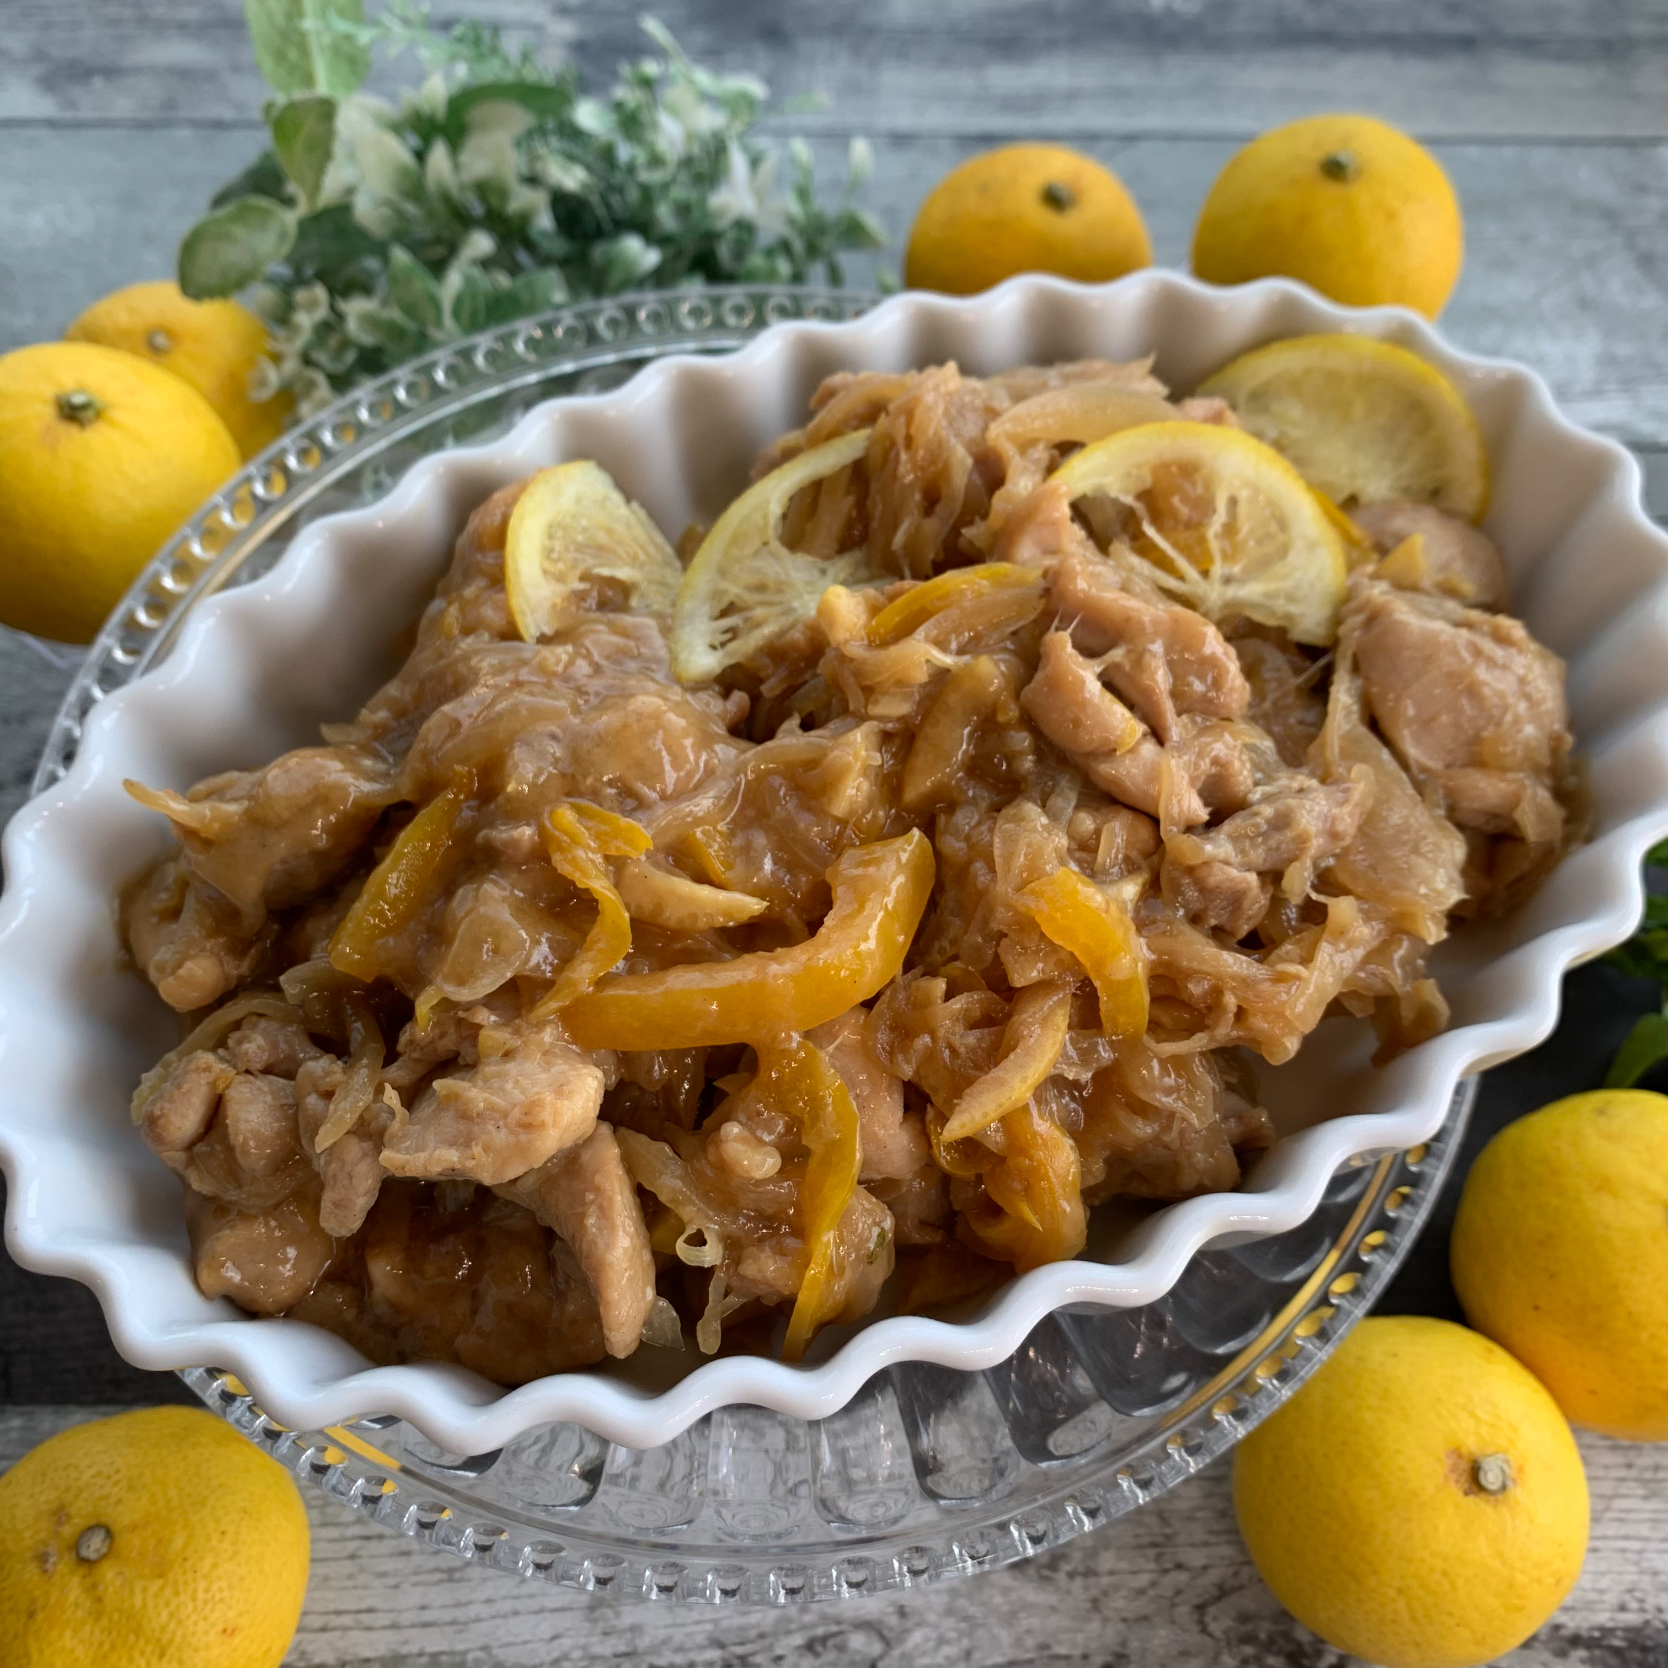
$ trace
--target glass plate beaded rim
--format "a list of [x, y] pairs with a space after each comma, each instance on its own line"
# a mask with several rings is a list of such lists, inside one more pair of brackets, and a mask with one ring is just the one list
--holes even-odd
[[306, 511], [336, 480], [438, 420], [557, 376], [576, 376], [680, 353], [717, 353], [738, 349], [771, 325], [792, 321], [827, 323], [855, 319], [882, 299], [875, 293], [813, 286], [736, 286], [684, 291], [640, 292], [559, 308], [446, 345], [358, 388], [296, 427], [239, 471], [161, 548], [139, 575], [96, 637], [61, 704], [31, 783], [34, 795], [60, 782], [73, 763], [89, 712], [104, 696], [132, 681], [166, 655], [183, 620], [201, 599], [253, 575], [251, 559], [277, 536], [293, 532]]
[[318, 1431], [293, 1431], [270, 1420], [236, 1378], [209, 1368], [186, 1369], [179, 1375], [201, 1399], [299, 1480], [385, 1527], [477, 1565], [618, 1601], [775, 1606], [909, 1590], [1000, 1568], [1064, 1544], [1147, 1503], [1217, 1459], [1291, 1396], [1331, 1353], [1387, 1286], [1426, 1221], [1459, 1150], [1478, 1085], [1473, 1077], [1459, 1084], [1438, 1135], [1409, 1151], [1357, 1157], [1350, 1167], [1372, 1170], [1345, 1225], [1318, 1264], [1254, 1339], [1131, 1448], [1059, 1462], [1060, 1486], [1016, 1512], [1004, 1498], [972, 1510], [941, 1510], [943, 1534], [930, 1545], [919, 1526], [851, 1541], [850, 1550], [818, 1558], [743, 1544], [687, 1546], [657, 1536], [608, 1534], [572, 1522], [553, 1527], [496, 1500], [472, 1497], [464, 1477], [409, 1471], [407, 1461], [376, 1446], [389, 1422], [375, 1417]]

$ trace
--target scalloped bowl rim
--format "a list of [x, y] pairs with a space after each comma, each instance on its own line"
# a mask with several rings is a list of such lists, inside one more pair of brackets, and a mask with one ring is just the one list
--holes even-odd
[[[1507, 1011], [1448, 1031], [1419, 1047], [1419, 1091], [1392, 1113], [1346, 1114], [1285, 1137], [1240, 1189], [1165, 1205], [1136, 1230], [1120, 1261], [1054, 1263], [1013, 1279], [977, 1320], [953, 1322], [899, 1315], [865, 1325], [820, 1364], [793, 1366], [756, 1356], [721, 1357], [702, 1365], [667, 1390], [651, 1392], [589, 1372], [552, 1375], [507, 1392], [465, 1369], [428, 1363], [309, 1372], [297, 1370], [279, 1338], [318, 1330], [295, 1322], [241, 1317], [148, 1327], [125, 1302], [130, 1269], [96, 1233], [68, 1237], [43, 1223], [40, 1205], [51, 1188], [50, 1155], [38, 1152], [7, 1083], [0, 1085], [0, 1160], [10, 1181], [6, 1244], [23, 1267], [76, 1279], [94, 1290], [120, 1354], [143, 1369], [213, 1366], [238, 1375], [272, 1416], [296, 1428], [319, 1429], [373, 1414], [398, 1415], [449, 1451], [482, 1454], [539, 1425], [568, 1420], [631, 1448], [661, 1445], [716, 1408], [746, 1402], [809, 1421], [834, 1414], [879, 1370], [913, 1360], [973, 1371], [1006, 1359], [1046, 1315], [1073, 1305], [1135, 1307], [1163, 1297], [1198, 1250], [1213, 1242], [1283, 1233], [1309, 1217], [1337, 1168], [1371, 1153], [1416, 1145], [1438, 1129], [1462, 1077], [1538, 1045], [1555, 1027], [1563, 971], [1626, 938], [1642, 910], [1641, 858], [1668, 829], [1668, 786], [1599, 841], [1602, 881], [1580, 918], [1563, 920], [1498, 959], [1530, 993]], [[445, 472], [512, 452], [538, 428], [550, 406], [582, 409], [644, 402], [692, 366], [758, 370], [788, 336], [862, 338], [909, 314], [979, 318], [1039, 295], [1064, 304], [1137, 305], [1155, 293], [1250, 319], [1278, 305], [1305, 318], [1307, 328], [1391, 336], [1440, 362], [1515, 385], [1527, 421], [1568, 442], [1601, 449], [1603, 468], [1588, 503], [1607, 496], [1632, 533], [1653, 542], [1668, 575], [1668, 542], [1641, 509], [1639, 464], [1625, 448], [1562, 417], [1541, 377], [1527, 367], [1458, 351], [1421, 318], [1401, 308], [1346, 309], [1283, 279], [1222, 290], [1174, 272], [1151, 270], [1096, 288], [1038, 276], [1019, 277], [973, 299], [904, 293], [851, 321], [777, 323], [732, 353], [670, 355], [650, 363], [617, 390], [545, 401], [498, 440], [422, 457], [378, 503], [310, 522], [266, 576], [197, 603], [164, 663], [95, 706], [68, 775], [20, 809], [4, 833], [6, 888], [0, 900], [0, 980], [19, 977], [13, 947], [39, 881], [33, 841], [44, 824], [74, 811], [137, 690], [171, 688], [193, 677], [200, 650], [228, 617], [274, 605], [345, 537], [375, 531], [414, 509]], [[1668, 777], [1668, 699], [1631, 713], [1621, 733]], [[1668, 620], [1668, 588], [1660, 577], [1650, 591], [1653, 620]], [[15, 1046], [11, 1011], [0, 1014], [0, 1048]], [[340, 1361], [364, 1359], [334, 1339]]]

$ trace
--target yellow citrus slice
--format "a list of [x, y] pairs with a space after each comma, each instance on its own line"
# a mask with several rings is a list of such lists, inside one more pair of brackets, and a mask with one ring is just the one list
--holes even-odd
[[1325, 646], [1333, 641], [1346, 578], [1346, 546], [1322, 502], [1280, 453], [1246, 433], [1216, 425], [1174, 420], [1124, 430], [1075, 453], [1051, 477], [1066, 486], [1073, 500], [1104, 494], [1121, 508], [1121, 537], [1152, 564], [1155, 579], [1165, 590], [1216, 621], [1242, 616], [1285, 630], [1298, 642]]
[[1198, 392], [1227, 399], [1246, 429], [1284, 454], [1310, 484], [1340, 504], [1412, 499], [1475, 522], [1487, 507], [1488, 473], [1486, 450], [1476, 419], [1458, 389], [1434, 367], [1404, 348], [1362, 336], [1341, 333], [1303, 336], [1277, 342], [1238, 357], [1207, 380]]
[[550, 636], [583, 613], [603, 607], [668, 617], [684, 572], [678, 558], [647, 513], [624, 495], [606, 471], [592, 461], [576, 461], [545, 469], [534, 476], [514, 508], [507, 532], [505, 563], [506, 590], [511, 615], [522, 638], [530, 642]]
[[858, 583], [877, 576], [864, 549], [821, 557], [789, 549], [780, 538], [784, 518], [794, 494], [856, 462], [867, 450], [869, 430], [847, 433], [801, 454], [766, 475], [730, 504], [701, 544], [682, 579], [673, 610], [670, 646], [673, 672], [685, 684], [712, 679], [730, 665], [744, 661], [778, 635], [813, 614], [824, 591], [831, 585]]

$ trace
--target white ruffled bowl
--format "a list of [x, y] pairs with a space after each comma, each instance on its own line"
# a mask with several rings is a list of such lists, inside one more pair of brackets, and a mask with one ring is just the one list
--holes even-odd
[[[1640, 858], [1668, 829], [1668, 542], [1640, 510], [1640, 470], [1625, 449], [1564, 421], [1533, 371], [1460, 353], [1406, 311], [1342, 309], [1284, 281], [1222, 290], [1153, 270], [1098, 289], [1027, 277], [970, 300], [903, 294], [848, 323], [784, 323], [727, 356], [663, 358], [614, 391], [540, 404], [501, 440], [424, 457], [382, 502], [307, 525], [270, 574], [191, 606], [165, 663], [95, 705], [67, 776], [20, 811], [5, 834], [6, 893], [0, 903], [0, 1152], [10, 1185], [6, 1243], [19, 1264], [90, 1285], [124, 1357], [148, 1369], [214, 1366], [235, 1372], [276, 1420], [313, 1430], [375, 1412], [401, 1416], [446, 1450], [482, 1454], [535, 1427], [566, 1419], [634, 1448], [658, 1445], [721, 1405], [754, 1403], [806, 1420], [829, 1416], [882, 1367], [909, 1360], [977, 1370], [1005, 1358], [1045, 1314], [1069, 1305], [1138, 1307], [1163, 1295], [1201, 1247], [1284, 1232], [1310, 1215], [1333, 1171], [1356, 1155], [1417, 1144], [1438, 1130], [1459, 1079], [1536, 1045], [1553, 1029], [1563, 971], [1628, 936], [1641, 910]], [[1100, 1224], [1089, 1255], [1011, 1280], [969, 1321], [890, 1317], [824, 1337], [804, 1366], [742, 1356], [686, 1364], [682, 1376], [650, 1383], [641, 1365], [549, 1377], [508, 1392], [461, 1368], [431, 1364], [372, 1367], [346, 1342], [308, 1324], [250, 1317], [199, 1294], [191, 1278], [177, 1184], [131, 1128], [126, 1107], [135, 1079], [178, 1034], [160, 1003], [122, 962], [110, 903], [117, 886], [166, 846], [166, 828], [121, 791], [125, 776], [179, 789], [211, 771], [256, 765], [350, 712], [394, 667], [394, 643], [418, 612], [469, 509], [497, 486], [567, 457], [597, 458], [673, 537], [692, 518], [709, 521], [744, 481], [756, 450], [800, 418], [816, 384], [834, 370], [897, 370], [952, 358], [972, 375], [1065, 358], [1157, 356], [1156, 373], [1181, 392], [1236, 354], [1275, 337], [1339, 329], [1401, 342], [1441, 367], [1468, 396], [1487, 437], [1495, 486], [1486, 528], [1505, 551], [1516, 608], [1537, 636], [1569, 660], [1574, 727], [1592, 769], [1596, 832], [1512, 919], [1457, 935], [1437, 958], [1454, 1017], [1450, 1030], [1374, 1072], [1363, 1024], [1327, 1021], [1293, 1065], [1261, 1076], [1281, 1137], [1239, 1189]]]

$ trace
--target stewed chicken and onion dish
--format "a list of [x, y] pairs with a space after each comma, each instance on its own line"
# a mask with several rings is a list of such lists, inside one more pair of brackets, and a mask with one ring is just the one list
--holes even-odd
[[574, 461], [502, 489], [472, 514], [399, 674], [315, 745], [175, 791], [129, 785], [172, 824], [177, 846], [125, 891], [120, 919], [134, 962], [189, 1030], [138, 1086], [133, 1109], [149, 1147], [181, 1178], [197, 1285], [254, 1313], [315, 1321], [379, 1360], [454, 1360], [508, 1385], [662, 1344], [802, 1352], [820, 1327], [886, 1308], [927, 1308], [1084, 1249], [1089, 1211], [1115, 1196], [1164, 1201], [1231, 1187], [1272, 1136], [1255, 1066], [1287, 1061], [1326, 1014], [1371, 1018], [1384, 1056], [1440, 1031], [1447, 1012], [1426, 955], [1464, 917], [1510, 906], [1580, 833], [1562, 664], [1512, 616], [1499, 552], [1440, 492], [1383, 498], [1323, 479], [1244, 402], [1209, 393], [1175, 402], [1146, 365], [1083, 361], [971, 378], [954, 367], [833, 376], [720, 518], [673, 547], [597, 465]]

